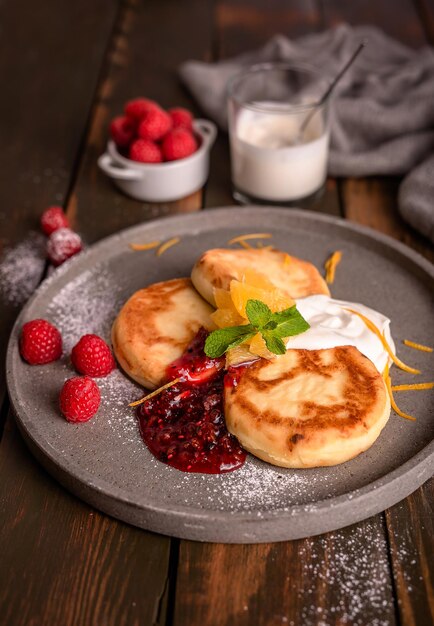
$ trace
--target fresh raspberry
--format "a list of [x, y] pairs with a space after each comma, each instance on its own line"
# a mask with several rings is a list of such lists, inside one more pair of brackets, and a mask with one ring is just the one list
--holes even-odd
[[45, 210], [41, 217], [40, 221], [43, 232], [48, 236], [57, 230], [61, 228], [65, 228], [69, 227], [69, 222], [66, 216], [62, 207], [58, 206], [51, 206]]
[[83, 422], [87, 421], [95, 415], [99, 407], [101, 399], [99, 389], [96, 383], [90, 378], [86, 376], [80, 376], [71, 378], [65, 382], [60, 393], [60, 408], [62, 413], [69, 422]]
[[145, 98], [137, 98], [127, 102], [124, 108], [124, 112], [126, 116], [127, 116], [137, 123], [140, 120], [152, 109], [159, 109], [159, 105], [155, 101]]
[[131, 144], [129, 152], [129, 158], [132, 160], [144, 163], [159, 163], [163, 161], [163, 156], [160, 147], [152, 141], [144, 139], [138, 139]]
[[134, 124], [129, 117], [120, 116], [113, 119], [110, 125], [110, 133], [113, 140], [118, 147], [128, 147], [132, 140], [134, 139], [135, 131]]
[[159, 108], [155, 108], [148, 111], [139, 124], [137, 132], [139, 137], [143, 139], [148, 139], [154, 141], [158, 141], [164, 137], [172, 127], [172, 120], [168, 113]]
[[60, 333], [57, 328], [47, 321], [43, 319], [35, 319], [24, 324], [22, 328], [19, 342], [21, 355], [29, 364], [34, 365], [46, 364], [59, 359], [62, 353], [62, 339]]
[[74, 367], [79, 373], [94, 377], [105, 377], [115, 368], [115, 362], [113, 356], [106, 342], [98, 336], [93, 334], [85, 334], [79, 341], [72, 350], [71, 356], [71, 360]]
[[168, 111], [172, 121], [173, 128], [181, 127], [186, 129], [192, 131], [192, 123], [194, 118], [191, 112], [186, 109], [181, 107], [173, 108]]
[[79, 235], [68, 228], [62, 228], [51, 234], [47, 244], [47, 252], [49, 259], [54, 266], [60, 265], [68, 259], [82, 250], [82, 242]]
[[162, 149], [165, 160], [170, 161], [181, 159], [189, 156], [197, 150], [198, 146], [197, 142], [193, 134], [184, 128], [176, 128], [167, 134], [162, 143]]

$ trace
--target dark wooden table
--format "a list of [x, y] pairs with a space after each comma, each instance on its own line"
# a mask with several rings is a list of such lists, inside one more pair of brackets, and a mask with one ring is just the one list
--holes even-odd
[[[66, 492], [36, 463], [18, 434], [6, 395], [3, 364], [8, 335], [18, 307], [6, 301], [0, 320], [0, 399], [1, 403], [0, 484], [0, 623], [9, 626], [131, 626], [160, 625], [190, 626], [361, 625], [427, 625], [433, 622], [433, 481], [382, 514], [343, 530], [304, 540], [264, 545], [215, 545], [172, 539], [136, 529], [99, 513]], [[176, 67], [187, 58], [214, 60], [227, 57], [262, 43], [278, 31], [295, 37], [342, 23], [376, 25], [414, 48], [434, 41], [434, 0], [150, 0], [142, 3], [137, 0], [45, 0], [36, 4], [25, 0], [3, 0], [0, 9], [2, 38], [0, 120], [3, 136], [0, 155], [0, 245], [2, 250], [16, 245], [38, 227], [38, 219], [45, 205], [63, 203], [73, 224], [89, 244], [130, 225], [159, 216], [231, 204], [228, 143], [222, 134], [213, 150], [211, 175], [206, 189], [180, 201], [157, 206], [133, 201], [117, 193], [97, 169], [96, 160], [105, 147], [109, 119], [120, 111], [126, 98], [147, 94], [164, 105], [196, 107], [176, 78]], [[396, 207], [397, 179], [376, 178], [328, 180], [326, 195], [311, 209], [367, 225], [401, 240], [432, 260], [432, 247], [399, 219]]]

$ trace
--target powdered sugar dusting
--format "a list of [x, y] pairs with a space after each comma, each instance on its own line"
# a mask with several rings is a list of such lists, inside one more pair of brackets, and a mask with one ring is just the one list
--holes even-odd
[[90, 270], [85, 271], [70, 282], [53, 298], [48, 308], [48, 312], [56, 325], [61, 329], [65, 352], [69, 352], [82, 335], [88, 333], [96, 333], [108, 342], [110, 338], [110, 329], [122, 301], [120, 294], [117, 290], [112, 278], [104, 269], [95, 266]]
[[[293, 594], [295, 591], [300, 598], [301, 613], [297, 622], [287, 619], [288, 626], [308, 625], [327, 626], [332, 623], [353, 626], [390, 626], [390, 610], [393, 594], [388, 559], [388, 549], [382, 526], [370, 520], [357, 525], [314, 538], [308, 538], [299, 543], [298, 556], [301, 571], [297, 581], [291, 581], [288, 576], [286, 583]], [[322, 589], [325, 596], [322, 602], [317, 601]], [[332, 595], [327, 593], [327, 589], [333, 589]]]
[[3, 300], [12, 305], [17, 306], [22, 306], [32, 294], [38, 285], [43, 275], [46, 261], [45, 246], [45, 237], [41, 234], [33, 231], [26, 239], [13, 248], [7, 250], [0, 264], [0, 291]]
[[98, 384], [101, 391], [102, 401], [110, 405], [110, 415], [106, 421], [108, 425], [119, 438], [121, 445], [127, 445], [136, 440], [139, 436], [136, 416], [135, 412], [128, 404], [143, 395], [143, 389], [137, 384], [128, 379], [120, 370], [116, 369], [107, 377], [98, 379]]
[[61, 264], [71, 257], [78, 253], [83, 248], [81, 237], [69, 228], [62, 227], [56, 230], [49, 237], [47, 244], [47, 250], [48, 256], [53, 265], [57, 266]]
[[[184, 504], [191, 505], [190, 492], [194, 493], [198, 490], [197, 482], [200, 481], [200, 491], [206, 494], [209, 508], [236, 513], [252, 511], [260, 518], [268, 511], [276, 510], [278, 502], [288, 502], [288, 500], [305, 500], [313, 496], [311, 486], [313, 481], [307, 472], [286, 470], [271, 466], [249, 455], [245, 464], [239, 469], [231, 473], [216, 475], [210, 479], [209, 475], [184, 474], [179, 477], [179, 488], [185, 493]], [[282, 506], [281, 510], [290, 510]]]
[[[424, 552], [419, 550], [419, 545], [414, 539], [414, 534], [415, 530], [413, 525], [408, 524], [404, 527], [400, 527], [392, 547], [393, 553], [393, 561], [394, 575], [397, 580], [401, 579], [401, 584], [405, 584], [408, 595], [419, 592], [417, 582], [422, 583], [423, 579], [422, 573], [423, 569], [423, 561], [425, 557]], [[433, 520], [430, 516], [429, 507], [427, 507], [425, 516], [423, 511], [418, 511], [419, 515], [418, 522], [418, 531], [428, 537], [432, 537], [433, 533]], [[401, 510], [397, 515], [403, 518], [407, 517], [407, 512]], [[405, 505], [401, 504], [397, 505], [402, 509]]]

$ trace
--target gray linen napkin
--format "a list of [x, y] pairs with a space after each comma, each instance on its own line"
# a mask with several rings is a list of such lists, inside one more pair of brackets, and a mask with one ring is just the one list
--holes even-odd
[[[400, 175], [408, 173], [412, 168], [434, 152], [434, 51], [428, 46], [415, 51], [392, 39], [376, 28], [367, 26], [353, 28], [347, 25], [341, 25], [335, 29], [303, 37], [294, 41], [280, 35], [275, 36], [263, 47], [232, 59], [212, 64], [190, 60], [180, 67], [180, 76], [207, 115], [218, 122], [221, 128], [227, 129], [226, 104], [226, 87], [229, 79], [249, 65], [273, 61], [285, 61], [309, 63], [330, 77], [336, 74], [361, 40], [367, 40], [366, 48], [336, 88], [331, 123], [331, 140], [329, 164], [329, 175], [337, 176]], [[431, 233], [434, 228], [434, 211], [431, 211], [431, 219], [415, 219], [410, 223], [422, 225], [427, 235], [426, 223], [431, 224]], [[406, 203], [417, 212], [419, 203], [406, 196]]]

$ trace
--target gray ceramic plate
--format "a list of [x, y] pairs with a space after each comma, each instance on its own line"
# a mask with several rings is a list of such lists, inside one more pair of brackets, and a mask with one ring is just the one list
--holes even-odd
[[[376, 443], [365, 453], [350, 462], [335, 467], [306, 470], [283, 470], [249, 457], [243, 469], [224, 475], [185, 474], [156, 461], [141, 441], [133, 412], [126, 405], [141, 395], [141, 390], [118, 370], [100, 382], [103, 400], [99, 414], [87, 424], [71, 425], [61, 418], [56, 404], [63, 381], [74, 374], [67, 359], [46, 366], [30, 367], [21, 360], [16, 343], [21, 325], [30, 318], [47, 317], [62, 330], [66, 354], [83, 333], [96, 332], [107, 338], [113, 320], [122, 303], [136, 290], [156, 281], [188, 275], [197, 256], [208, 248], [225, 245], [229, 238], [244, 232], [273, 232], [273, 245], [321, 266], [330, 253], [338, 248], [344, 252], [333, 289], [335, 298], [363, 302], [392, 318], [392, 332], [402, 358], [425, 372], [420, 380], [432, 379], [433, 356], [402, 346], [404, 337], [430, 345], [434, 320], [432, 301], [434, 270], [429, 263], [403, 245], [367, 229], [333, 218], [296, 210], [234, 207], [145, 223], [100, 242], [78, 258], [64, 265], [46, 280], [21, 313], [12, 333], [7, 360], [9, 391], [21, 431], [36, 457], [63, 485], [84, 500], [115, 517], [150, 530], [189, 539], [223, 542], [263, 542], [299, 538], [339, 528], [370, 516], [406, 497], [431, 475], [434, 457], [432, 396], [429, 391], [400, 393], [399, 400], [402, 408], [418, 417], [414, 423], [393, 415]], [[132, 252], [127, 243], [165, 239], [180, 235], [181, 242], [157, 259], [154, 251]], [[414, 377], [394, 369], [394, 382], [414, 381]]]

